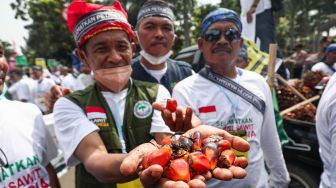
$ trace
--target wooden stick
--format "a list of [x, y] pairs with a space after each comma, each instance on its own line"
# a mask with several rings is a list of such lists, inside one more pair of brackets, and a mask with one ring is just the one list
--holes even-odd
[[319, 99], [320, 97], [320, 95], [317, 95], [311, 98], [301, 102], [295, 105], [284, 110], [280, 112], [281, 117], [282, 116], [292, 111], [297, 109], [302, 106], [315, 101]]
[[[288, 84], [287, 80], [284, 79], [281, 75], [277, 74], [275, 74], [276, 78], [282, 83], [291, 89], [293, 92], [295, 94], [300, 98], [305, 101], [306, 100], [308, 99], [295, 88], [289, 84]], [[316, 110], [316, 106], [315, 105], [311, 103], [312, 107]]]
[[274, 87], [274, 76], [275, 72], [276, 56], [277, 48], [277, 44], [270, 44], [269, 47], [269, 55], [268, 72], [268, 79], [267, 81], [271, 89], [275, 88]]

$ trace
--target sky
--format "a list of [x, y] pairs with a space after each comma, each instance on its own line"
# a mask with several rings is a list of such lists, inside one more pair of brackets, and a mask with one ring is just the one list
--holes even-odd
[[[15, 14], [14, 10], [11, 9], [10, 4], [10, 3], [16, 1], [14, 0], [1, 0], [0, 11], [0, 41], [5, 41], [9, 42], [13, 44], [15, 43], [18, 51], [20, 48], [18, 47], [25, 47], [26, 43], [24, 39], [24, 38], [28, 38], [28, 32], [24, 27], [24, 26], [29, 24], [30, 22], [19, 20], [14, 19]], [[216, 4], [220, 2], [220, 0], [198, 0], [201, 5], [210, 3], [215, 4]]]

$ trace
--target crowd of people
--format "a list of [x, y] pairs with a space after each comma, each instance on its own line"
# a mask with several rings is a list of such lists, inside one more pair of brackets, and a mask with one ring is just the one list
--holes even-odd
[[[74, 53], [81, 63], [79, 72], [65, 66], [53, 67], [50, 71], [38, 65], [27, 68], [17, 67], [8, 73], [8, 66], [3, 54], [3, 47], [0, 46], [0, 173], [0, 184], [5, 187], [18, 186], [60, 187], [55, 170], [49, 162], [57, 155], [57, 148], [43, 122], [42, 115], [53, 112], [55, 123], [54, 127], [58, 143], [63, 152], [66, 165], [76, 167], [75, 184], [77, 188], [110, 187], [117, 187], [119, 183], [140, 181], [144, 187], [249, 187], [253, 188], [274, 187], [287, 187], [290, 181], [289, 175], [282, 152], [275, 119], [271, 91], [264, 78], [258, 74], [244, 69], [248, 64], [249, 58], [243, 44], [244, 25], [254, 23], [255, 39], [261, 40], [260, 50], [268, 51], [268, 44], [276, 41], [275, 28], [266, 24], [274, 25], [270, 0], [256, 0], [250, 5], [244, 3], [245, 17], [240, 18], [234, 10], [219, 8], [208, 13], [201, 23], [200, 37], [196, 41], [206, 64], [197, 74], [188, 63], [171, 59], [172, 49], [176, 38], [174, 24], [175, 16], [168, 4], [161, 0], [151, 0], [143, 4], [138, 13], [135, 31], [129, 23], [127, 13], [117, 0], [111, 7], [82, 1], [72, 1], [67, 10], [67, 23], [77, 45]], [[189, 136], [199, 130], [204, 138], [217, 134], [230, 141], [233, 148], [246, 153], [249, 163], [246, 169], [234, 166], [227, 169], [217, 167], [209, 174], [195, 176], [190, 182], [174, 181], [161, 177], [165, 170], [158, 164], [142, 170], [140, 165], [144, 155], [156, 150], [165, 138], [170, 137], [177, 131]], [[327, 166], [322, 176], [321, 187], [331, 187], [336, 186], [335, 176], [336, 162], [330, 159], [336, 151], [332, 143], [335, 122], [335, 89], [331, 89], [335, 83], [335, 73], [320, 101], [329, 108], [318, 109], [317, 122], [317, 130], [322, 152], [331, 154], [321, 158]], [[295, 53], [285, 60], [285, 64], [291, 77], [299, 78], [308, 68], [314, 71], [322, 71], [331, 76], [336, 70], [336, 44], [323, 38], [320, 47], [320, 51], [309, 56], [303, 49], [302, 45], [295, 46]], [[172, 112], [165, 107], [166, 100], [172, 97], [177, 100], [178, 106], [176, 112]], [[134, 57], [136, 43], [141, 47], [140, 56]], [[235, 131], [243, 130], [244, 135], [236, 136]], [[35, 177], [27, 181], [22, 181], [29, 176]], [[16, 164], [22, 163], [22, 171]]]

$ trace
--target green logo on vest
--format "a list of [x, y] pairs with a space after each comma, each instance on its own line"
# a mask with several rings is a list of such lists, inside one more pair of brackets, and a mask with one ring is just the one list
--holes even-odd
[[151, 114], [153, 110], [151, 105], [148, 101], [140, 100], [142, 101], [138, 101], [134, 106], [134, 114], [137, 118], [142, 119], [144, 119], [151, 115]]

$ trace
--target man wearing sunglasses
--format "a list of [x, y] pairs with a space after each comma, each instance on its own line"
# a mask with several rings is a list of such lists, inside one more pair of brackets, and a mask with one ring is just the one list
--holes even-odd
[[271, 93], [265, 79], [256, 73], [235, 67], [235, 60], [238, 56], [242, 42], [241, 36], [242, 25], [238, 16], [234, 11], [223, 8], [219, 8], [206, 16], [201, 25], [201, 37], [198, 38], [198, 46], [204, 57], [206, 65], [200, 72], [185, 79], [178, 83], [175, 88], [172, 96], [177, 100], [179, 105], [186, 107], [191, 106], [195, 115], [199, 117], [203, 124], [212, 125], [218, 128], [230, 131], [243, 131], [243, 135], [251, 145], [251, 147], [248, 153], [249, 164], [246, 169], [248, 173], [247, 178], [240, 180], [235, 180], [228, 182], [215, 180], [211, 180], [207, 183], [207, 187], [249, 187], [253, 188], [270, 187], [286, 187], [289, 181], [289, 175], [286, 168], [276, 128]]

